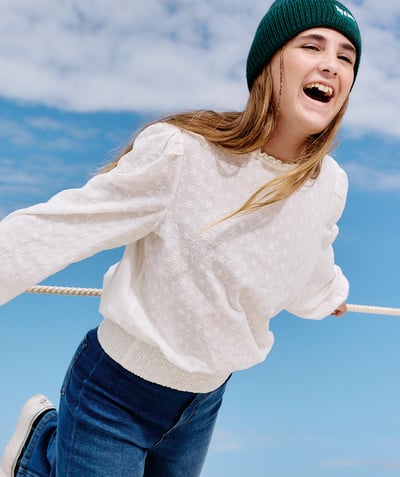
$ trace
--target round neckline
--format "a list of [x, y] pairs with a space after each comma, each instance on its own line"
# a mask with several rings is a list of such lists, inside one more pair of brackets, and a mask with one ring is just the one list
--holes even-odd
[[256, 150], [256, 157], [259, 161], [264, 167], [268, 167], [272, 169], [282, 171], [286, 171], [291, 170], [297, 167], [299, 165], [296, 163], [286, 163], [272, 156], [265, 152], [260, 149]]

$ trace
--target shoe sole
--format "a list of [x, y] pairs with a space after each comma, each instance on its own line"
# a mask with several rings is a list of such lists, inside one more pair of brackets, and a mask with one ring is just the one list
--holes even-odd
[[19, 419], [14, 433], [4, 451], [0, 473], [0, 477], [15, 477], [19, 462], [34, 431], [37, 425], [45, 414], [50, 411], [55, 410], [55, 406], [44, 396], [39, 394], [34, 396], [26, 402], [21, 411]]

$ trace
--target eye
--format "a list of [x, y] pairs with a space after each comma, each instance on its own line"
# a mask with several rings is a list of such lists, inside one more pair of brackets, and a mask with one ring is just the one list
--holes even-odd
[[311, 44], [306, 44], [301, 47], [304, 49], [308, 49], [314, 51], [319, 51], [319, 47], [315, 46], [317, 45]]
[[353, 65], [354, 64], [354, 60], [350, 57], [346, 55], [338, 55], [338, 58], [343, 61], [349, 63], [351, 65]]

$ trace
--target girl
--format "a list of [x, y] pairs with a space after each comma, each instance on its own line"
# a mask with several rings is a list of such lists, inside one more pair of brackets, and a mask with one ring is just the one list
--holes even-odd
[[125, 245], [124, 256], [105, 276], [100, 311], [104, 318], [97, 329], [89, 332], [78, 348], [62, 385], [59, 411], [43, 396], [35, 396], [25, 404], [16, 430], [4, 454], [2, 466], [4, 476], [110, 477], [194, 477], [200, 475], [225, 387], [231, 373], [263, 361], [273, 345], [273, 335], [268, 329], [269, 320], [283, 309], [305, 318], [318, 319], [330, 314], [344, 314], [349, 284], [334, 262], [332, 244], [337, 234], [336, 223], [342, 213], [347, 189], [346, 175], [328, 154], [343, 117], [359, 66], [361, 47], [359, 28], [349, 9], [335, 0], [276, 0], [263, 18], [254, 37], [247, 61], [248, 104], [243, 112], [198, 111], [170, 116], [146, 127], [116, 161], [80, 189], [63, 191], [47, 202], [10, 214], [0, 225], [1, 248], [0, 297], [2, 304], [59, 269], [102, 250]]

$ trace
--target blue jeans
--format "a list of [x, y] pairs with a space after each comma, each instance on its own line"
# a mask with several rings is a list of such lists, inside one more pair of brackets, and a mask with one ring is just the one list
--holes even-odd
[[62, 386], [59, 412], [54, 411], [45, 415], [38, 426], [22, 459], [17, 476], [42, 477], [185, 477], [199, 476], [206, 456], [216, 419], [222, 400], [225, 384], [213, 392], [200, 394], [178, 391], [146, 381], [127, 371], [105, 354], [97, 339], [97, 330], [91, 330], [84, 339], [76, 351]]

